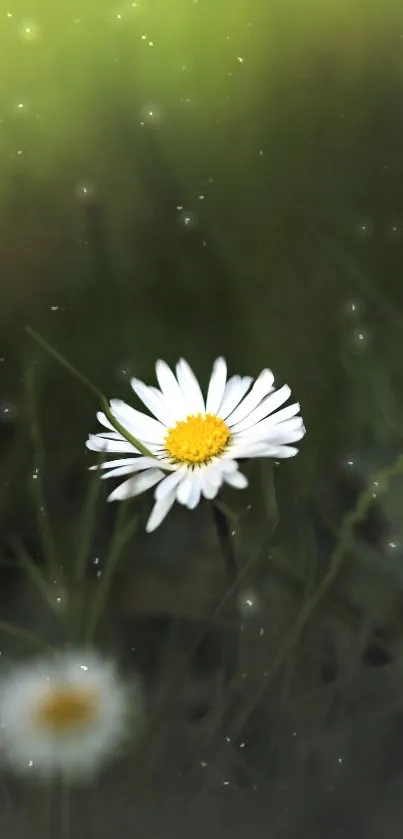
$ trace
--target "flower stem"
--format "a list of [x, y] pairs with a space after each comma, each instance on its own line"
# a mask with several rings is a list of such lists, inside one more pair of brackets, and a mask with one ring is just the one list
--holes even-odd
[[212, 505], [212, 513], [222, 555], [223, 555], [226, 577], [229, 587], [233, 586], [237, 577], [237, 571], [236, 560], [231, 539], [231, 535], [228, 518], [220, 507], [214, 503]]
[[[213, 519], [217, 534], [221, 552], [224, 562], [224, 567], [227, 586], [227, 591], [234, 592], [237, 581], [237, 567], [236, 558], [232, 542], [230, 524], [229, 520], [222, 508], [213, 502], [211, 506]], [[226, 637], [223, 642], [223, 648], [224, 670], [227, 683], [233, 679], [237, 669], [239, 654], [239, 647], [237, 635], [231, 633], [231, 637]], [[227, 601], [231, 615], [237, 610], [233, 598], [229, 597]]]
[[61, 780], [60, 799], [60, 807], [61, 835], [62, 839], [70, 839], [72, 834], [71, 827], [71, 790], [69, 780], [63, 776]]
[[26, 374], [26, 386], [30, 415], [30, 429], [32, 444], [36, 461], [38, 465], [35, 476], [35, 483], [31, 483], [34, 492], [37, 520], [48, 571], [49, 575], [59, 582], [62, 575], [61, 568], [47, 509], [43, 479], [43, 475], [45, 460], [45, 454], [36, 404], [35, 375], [34, 367], [30, 366]]
[[120, 509], [116, 526], [111, 545], [99, 583], [97, 592], [94, 595], [85, 630], [85, 640], [87, 644], [92, 643], [100, 619], [107, 603], [111, 588], [115, 571], [120, 558], [123, 551], [133, 536], [138, 524], [139, 520], [138, 516], [131, 516], [128, 522], [125, 519], [127, 512], [127, 507], [123, 504]]
[[25, 330], [35, 342], [45, 350], [62, 366], [66, 369], [96, 396], [102, 405], [103, 411], [114, 428], [120, 434], [138, 450], [143, 456], [153, 457], [152, 453], [138, 440], [125, 429], [116, 419], [110, 409], [108, 400], [96, 386], [85, 376], [79, 371], [56, 349], [30, 327], [26, 325]]

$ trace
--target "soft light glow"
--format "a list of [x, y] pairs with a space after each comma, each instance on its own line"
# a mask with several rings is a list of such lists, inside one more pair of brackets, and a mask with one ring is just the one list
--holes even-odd
[[[44, 776], [60, 774], [76, 779], [85, 779], [92, 775], [104, 761], [111, 757], [128, 734], [129, 698], [127, 688], [118, 677], [114, 667], [95, 653], [84, 651], [64, 652], [16, 666], [4, 675], [0, 683], [0, 723], [2, 734], [2, 761], [17, 772], [23, 772], [30, 768]], [[130, 712], [134, 719], [141, 709], [137, 692], [130, 697]]]
[[69, 734], [74, 731], [85, 727], [93, 722], [96, 716], [98, 703], [96, 695], [91, 691], [73, 689], [68, 686], [57, 686], [52, 692], [40, 702], [36, 712], [38, 723], [45, 729], [62, 734]]
[[39, 40], [40, 31], [38, 26], [33, 22], [29, 21], [20, 25], [18, 31], [21, 38], [28, 43], [33, 43]]

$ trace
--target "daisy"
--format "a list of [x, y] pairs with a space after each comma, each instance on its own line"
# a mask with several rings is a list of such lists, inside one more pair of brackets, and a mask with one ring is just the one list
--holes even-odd
[[133, 377], [131, 387], [154, 417], [140, 412], [119, 399], [110, 400], [110, 413], [117, 423], [149, 450], [151, 457], [142, 455], [134, 445], [116, 430], [104, 413], [98, 411], [97, 418], [107, 431], [89, 436], [86, 445], [92, 451], [127, 455], [123, 459], [109, 460], [92, 469], [107, 469], [102, 478], [130, 476], [109, 495], [108, 501], [123, 500], [139, 494], [156, 485], [154, 506], [146, 527], [148, 533], [158, 527], [176, 501], [193, 510], [202, 498], [214, 499], [223, 483], [239, 489], [247, 487], [247, 479], [239, 470], [237, 460], [255, 457], [289, 458], [298, 452], [292, 444], [304, 437], [305, 431], [298, 402], [277, 410], [290, 397], [291, 391], [287, 384], [276, 390], [272, 371], [264, 369], [255, 381], [250, 377], [233, 376], [227, 380], [227, 367], [224, 358], [218, 358], [214, 364], [205, 401], [197, 379], [187, 362], [181, 358], [176, 367], [176, 376], [163, 360], [156, 361], [156, 372], [159, 388], [149, 387]]
[[44, 776], [62, 774], [66, 777], [87, 777], [118, 747], [127, 732], [129, 700], [126, 688], [120, 683], [113, 667], [94, 653], [64, 652], [26, 664], [13, 667], [0, 683], [0, 707], [1, 749], [3, 760], [16, 771], [35, 771]]

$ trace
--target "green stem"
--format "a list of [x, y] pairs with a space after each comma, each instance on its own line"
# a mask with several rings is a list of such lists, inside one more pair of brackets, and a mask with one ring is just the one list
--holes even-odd
[[4, 633], [20, 639], [43, 650], [48, 648], [51, 646], [46, 643], [44, 639], [25, 630], [20, 627], [5, 621], [0, 621], [0, 632], [4, 632]]
[[24, 328], [31, 338], [57, 361], [62, 366], [66, 369], [96, 396], [100, 402], [106, 416], [116, 431], [142, 454], [149, 457], [154, 457], [147, 447], [143, 445], [140, 441], [128, 432], [116, 419], [110, 409], [108, 400], [94, 384], [74, 367], [62, 354], [51, 345], [41, 336], [33, 330], [29, 325]]
[[83, 582], [85, 578], [88, 559], [90, 551], [99, 496], [100, 484], [100, 480], [94, 480], [89, 488], [83, 512], [80, 532], [79, 543], [77, 547], [77, 558], [75, 564], [75, 581], [79, 584]]
[[35, 496], [38, 527], [49, 572], [58, 582], [61, 571], [51, 527], [49, 521], [42, 475], [45, 461], [44, 449], [36, 407], [35, 378], [34, 369], [31, 365], [26, 372], [26, 384], [30, 414], [30, 429], [33, 449], [37, 460], [38, 468], [35, 475], [35, 480], [32, 484]]
[[227, 515], [222, 508], [212, 501], [211, 509], [221, 551], [224, 561], [225, 572], [229, 587], [232, 587], [237, 576], [236, 560], [231, 540], [230, 529], [228, 525], [228, 520]]
[[53, 596], [50, 585], [34, 561], [29, 555], [20, 541], [16, 539], [12, 539], [10, 544], [14, 551], [17, 560], [20, 566], [24, 569], [34, 585], [35, 585], [53, 612], [60, 612], [55, 599]]
[[[209, 628], [203, 625], [201, 630], [184, 659], [181, 659], [174, 672], [173, 677], [166, 691], [162, 693], [162, 697], [157, 701], [157, 705], [153, 715], [150, 719], [138, 752], [138, 764], [144, 769], [145, 761], [152, 761], [154, 744], [170, 703], [176, 696], [180, 684], [196, 652], [205, 638]], [[232, 584], [226, 591], [221, 599], [217, 604], [211, 616], [213, 620], [217, 619], [223, 612], [227, 603], [233, 596], [240, 584], [251, 568], [258, 561], [258, 556], [251, 556], [247, 561]]]
[[53, 778], [49, 778], [45, 780], [42, 792], [42, 833], [45, 839], [52, 839], [53, 835], [53, 815], [55, 800], [55, 782]]
[[72, 834], [71, 829], [71, 788], [68, 778], [62, 777], [61, 781], [60, 798], [61, 796], [60, 805], [61, 833], [62, 839], [70, 839]]
[[107, 398], [102, 395], [101, 403], [106, 416], [117, 432], [136, 448], [137, 448], [140, 453], [145, 456], [154, 458], [154, 456], [147, 447], [125, 429], [116, 419], [111, 411]]
[[[93, 640], [101, 614], [106, 605], [109, 594], [114, 573], [122, 552], [124, 548], [133, 534], [138, 522], [138, 517], [133, 517], [127, 524], [118, 520], [110, 551], [108, 555], [102, 575], [99, 580], [98, 590], [95, 594], [86, 629], [86, 642], [89, 643]], [[124, 517], [126, 510], [123, 504], [121, 516]]]
[[[232, 590], [237, 580], [237, 567], [235, 554], [231, 537], [231, 530], [229, 526], [229, 520], [225, 512], [212, 501], [211, 508], [214, 522], [220, 547], [224, 562], [224, 567], [227, 584], [227, 589]], [[230, 682], [237, 672], [239, 656], [239, 628], [237, 636], [224, 634], [223, 639], [223, 663], [226, 681]], [[238, 616], [238, 612], [236, 602], [230, 598], [229, 601], [229, 615], [235, 618]]]

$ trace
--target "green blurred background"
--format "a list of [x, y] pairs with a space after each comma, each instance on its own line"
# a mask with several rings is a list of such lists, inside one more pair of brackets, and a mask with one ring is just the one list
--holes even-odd
[[264, 366], [272, 367], [279, 381], [288, 381], [301, 404], [308, 431], [300, 456], [281, 470], [322, 516], [324, 488], [336, 521], [340, 511], [331, 491], [346, 470], [365, 482], [375, 464], [387, 464], [401, 448], [402, 368], [400, 361], [403, 231], [401, 134], [402, 124], [403, 13], [394, 1], [381, 5], [370, 0], [141, 0], [132, 3], [89, 0], [56, 5], [48, 0], [10, 1], [0, 17], [0, 404], [3, 481], [0, 488], [0, 508], [5, 528], [22, 514], [31, 448], [24, 374], [28, 361], [36, 361], [39, 410], [49, 465], [47, 477], [51, 497], [60, 518], [68, 516], [67, 496], [76, 497], [88, 463], [83, 441], [94, 426], [95, 398], [37, 347], [23, 330], [28, 322], [109, 396], [129, 397], [129, 374], [150, 380], [157, 357], [173, 362], [183, 354], [205, 381], [215, 355], [225, 354], [231, 371], [255, 374]]
[[[384, 836], [391, 810], [401, 831], [402, 765], [402, 485], [398, 477], [383, 494], [375, 483], [371, 510], [354, 532], [346, 563], [331, 597], [290, 645], [267, 693], [262, 684], [282, 644], [322, 580], [340, 536], [341, 521], [363, 487], [371, 487], [376, 468], [389, 466], [402, 450], [403, 208], [403, 11], [397, 0], [172, 0], [69, 0], [7, 0], [0, 13], [0, 523], [3, 557], [16, 533], [34, 558], [43, 558], [32, 492], [42, 474], [50, 519], [67, 565], [79, 530], [77, 523], [89, 481], [85, 438], [96, 429], [94, 396], [36, 345], [23, 329], [29, 323], [107, 395], [130, 399], [129, 376], [153, 381], [155, 359], [186, 357], [205, 383], [215, 356], [225, 354], [231, 372], [255, 375], [265, 366], [290, 384], [308, 427], [299, 456], [276, 470], [275, 491], [270, 464], [262, 474], [252, 466], [248, 491], [230, 497], [243, 523], [233, 528], [238, 560], [244, 564], [257, 552], [261, 558], [228, 621], [245, 624], [240, 656], [250, 681], [240, 675], [228, 708], [248, 708], [245, 741], [254, 747], [228, 759], [234, 788], [260, 789], [261, 835], [267, 835], [267, 779], [280, 837], [293, 837], [311, 803], [316, 815], [336, 789], [334, 811], [339, 819], [352, 788], [356, 804], [380, 788], [378, 755], [383, 755], [382, 778], [392, 777], [396, 798], [380, 805], [379, 821], [348, 822], [351, 835]], [[217, 542], [205, 509], [191, 514], [175, 509], [157, 535], [135, 537], [110, 630], [126, 652], [139, 634], [137, 666], [148, 674], [171, 669], [163, 657], [167, 647], [174, 657], [192, 634], [186, 621], [171, 635], [153, 618], [204, 619], [223, 580]], [[201, 780], [191, 761], [206, 767], [204, 734], [178, 730], [183, 708], [174, 706], [161, 736], [176, 770], [183, 752], [196, 788]], [[214, 767], [208, 781], [214, 790], [226, 783], [221, 761], [227, 716], [207, 721], [207, 745]], [[197, 711], [210, 676], [217, 705], [216, 626], [197, 665]], [[117, 510], [105, 504], [96, 517], [92, 582], [97, 579]], [[31, 629], [45, 622], [40, 606], [20, 582], [14, 591], [17, 617]], [[44, 449], [38, 447], [24, 372], [33, 361], [36, 374], [36, 402]], [[115, 776], [119, 816], [131, 806], [131, 770]], [[14, 621], [14, 604], [4, 575], [2, 610]], [[322, 824], [309, 837], [346, 837]], [[116, 614], [130, 623], [124, 645]], [[96, 794], [90, 818], [104, 818]], [[150, 504], [149, 498], [134, 501], [133, 510]], [[158, 771], [166, 776], [166, 762], [156, 760]], [[369, 777], [356, 783], [364, 763]], [[293, 800], [294, 820], [284, 813]], [[151, 626], [136, 619], [152, 615]]]
[[[152, 381], [157, 357], [173, 362], [183, 354], [205, 381], [216, 354], [226, 355], [230, 370], [254, 374], [267, 365], [280, 381], [288, 381], [301, 404], [308, 431], [297, 460], [281, 465], [284, 475], [313, 508], [339, 522], [340, 511], [355, 495], [335, 499], [346, 472], [365, 482], [374, 466], [387, 464], [401, 448], [402, 370], [400, 359], [403, 233], [402, 175], [402, 124], [403, 14], [397, 4], [362, 0], [126, 0], [81, 0], [57, 5], [46, 0], [11, 0], [2, 13], [0, 27], [0, 401], [2, 472], [0, 511], [5, 531], [26, 519], [26, 491], [35, 457], [27, 431], [30, 421], [24, 379], [27, 362], [36, 361], [39, 411], [48, 462], [48, 489], [62, 528], [85, 485], [88, 460], [83, 444], [89, 430], [95, 430], [93, 396], [39, 349], [23, 330], [28, 322], [108, 395], [129, 398], [129, 374]], [[400, 530], [399, 508], [392, 528]]]
[[[158, 355], [173, 360], [183, 353], [205, 376], [216, 353], [226, 354], [231, 368], [256, 373], [262, 366], [271, 365], [280, 379], [289, 380], [307, 415], [310, 447], [345, 410], [343, 383], [332, 381], [343, 353], [352, 371], [374, 352], [400, 384], [395, 342], [400, 330], [400, 260], [402, 251], [401, 150], [402, 15], [397, 4], [352, 0], [139, 0], [138, 4], [103, 0], [62, 4], [12, 1], [2, 15], [0, 33], [0, 312], [5, 378], [11, 381], [27, 344], [21, 329], [27, 321], [68, 352], [76, 364], [110, 393], [120, 368], [148, 378]], [[349, 313], [349, 304], [358, 297], [358, 314]]]

